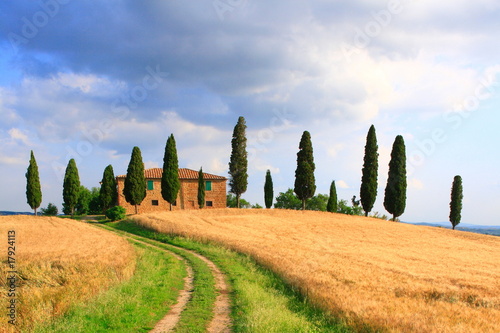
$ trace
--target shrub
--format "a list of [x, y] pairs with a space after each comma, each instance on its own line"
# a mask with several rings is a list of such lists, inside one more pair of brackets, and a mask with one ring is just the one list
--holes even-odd
[[105, 214], [107, 218], [108, 218], [112, 221], [115, 221], [124, 219], [126, 215], [126, 211], [124, 207], [120, 206], [116, 206], [107, 210]]
[[41, 214], [45, 216], [56, 216], [58, 213], [58, 209], [54, 204], [50, 203], [49, 203], [47, 207], [48, 208], [42, 208], [41, 210]]

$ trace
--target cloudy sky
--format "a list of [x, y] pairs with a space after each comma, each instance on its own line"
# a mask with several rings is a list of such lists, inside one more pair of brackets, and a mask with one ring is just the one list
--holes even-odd
[[339, 198], [348, 199], [359, 194], [365, 139], [371, 123], [376, 127], [379, 149], [379, 189], [374, 211], [386, 213], [382, 204], [392, 143], [399, 133], [405, 138], [408, 162], [407, 208], [401, 220], [416, 222], [448, 221], [451, 183], [455, 174], [463, 177], [464, 203], [462, 223], [500, 225], [495, 209], [500, 206], [500, 156], [499, 152], [500, 86], [499, 1], [487, 0], [334, 1], [321, 0], [293, 1], [221, 0], [145, 1], [117, 0], [93, 2], [62, 0], [22, 1], [3, 1], [0, 5], [0, 171], [1, 179], [0, 210], [28, 211], [25, 195], [25, 175], [31, 149], [35, 152], [43, 188], [43, 208], [50, 202], [62, 206], [62, 175], [70, 157], [76, 160], [83, 186], [98, 186], [105, 166], [112, 163], [116, 174], [125, 173], [133, 146], [140, 146], [147, 167], [161, 167], [166, 138], [173, 132], [177, 142], [180, 166], [227, 176], [232, 131], [239, 115], [246, 117], [249, 159], [249, 188], [243, 197], [252, 203], [263, 203], [263, 186], [266, 169], [272, 170], [276, 194], [293, 186], [298, 145], [302, 132], [307, 129], [312, 135], [316, 166], [317, 193], [328, 193], [330, 181], [336, 180]]

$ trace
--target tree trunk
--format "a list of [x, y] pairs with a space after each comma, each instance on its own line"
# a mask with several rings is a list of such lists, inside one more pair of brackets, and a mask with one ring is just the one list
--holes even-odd
[[34, 215], [37, 216], [37, 210], [38, 209], [34, 208]]
[[135, 214], [138, 214], [138, 209], [137, 204], [133, 206], [135, 206]]
[[366, 211], [365, 213], [365, 217], [368, 217], [369, 212]]
[[236, 197], [237, 208], [240, 208], [240, 194], [237, 194]]
[[306, 199], [302, 200], [302, 210], [306, 210], [306, 200], [304, 200]]
[[172, 203], [168, 203], [170, 204], [170, 211], [172, 211]]
[[392, 221], [395, 222], [396, 218], [395, 214], [393, 214], [393, 218]]
[[452, 224], [452, 230], [455, 230], [455, 225]]

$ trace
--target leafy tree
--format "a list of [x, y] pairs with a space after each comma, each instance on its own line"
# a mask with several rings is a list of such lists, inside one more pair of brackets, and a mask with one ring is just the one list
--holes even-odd
[[[238, 204], [236, 196], [230, 193], [228, 194], [227, 195], [227, 207], [230, 208], [238, 208]], [[252, 205], [249, 202], [242, 198], [240, 198], [239, 201], [239, 208], [251, 208]]]
[[328, 201], [327, 206], [327, 211], [330, 212], [337, 212], [338, 206], [336, 188], [335, 181], [332, 181], [330, 188], [330, 192]]
[[112, 165], [108, 165], [105, 169], [103, 173], [103, 177], [101, 181], [101, 186], [99, 195], [99, 199], [101, 207], [103, 212], [115, 205], [116, 205], [117, 201], [117, 186]]
[[93, 186], [90, 190], [90, 198], [88, 206], [88, 214], [95, 215], [100, 214], [104, 211], [103, 210], [100, 197], [100, 188], [94, 187]]
[[170, 210], [172, 210], [172, 205], [176, 202], [178, 193], [180, 189], [179, 171], [176, 144], [173, 134], [171, 134], [167, 141], [165, 149], [162, 179], [161, 182], [161, 191], [163, 199], [170, 203]]
[[273, 183], [270, 170], [267, 170], [266, 175], [264, 189], [265, 205], [267, 209], [271, 208], [272, 207], [274, 194], [273, 187]]
[[47, 207], [48, 208], [42, 208], [41, 210], [41, 214], [45, 216], [56, 216], [58, 213], [58, 209], [54, 204], [50, 203], [49, 203]]
[[302, 201], [302, 209], [306, 210], [306, 200], [313, 197], [316, 189], [314, 173], [315, 167], [310, 133], [308, 131], [304, 131], [299, 146], [299, 151], [297, 154], [297, 168], [295, 172], [295, 180], [294, 191], [299, 199]]
[[34, 211], [35, 217], [37, 214], [37, 209], [40, 205], [42, 201], [42, 195], [40, 182], [38, 168], [34, 155], [33, 151], [31, 151], [31, 155], [29, 165], [26, 174], [27, 181], [26, 190], [27, 202]]
[[461, 220], [461, 215], [463, 195], [462, 179], [460, 175], [455, 176], [453, 181], [451, 193], [450, 212], [449, 218], [452, 225], [453, 231], [460, 222]]
[[203, 172], [201, 167], [198, 175], [198, 204], [200, 209], [204, 208], [205, 204], [205, 184]]
[[302, 207], [302, 203], [300, 199], [294, 194], [294, 190], [290, 188], [285, 192], [280, 192], [275, 201], [274, 207], [280, 209], [287, 209], [300, 210]]
[[124, 219], [126, 215], [126, 211], [124, 207], [120, 206], [114, 206], [106, 211], [105, 213], [106, 217], [112, 221], [115, 221]]
[[317, 194], [311, 198], [307, 201], [306, 208], [307, 210], [320, 211], [326, 212], [327, 210], [327, 205], [329, 198], [329, 196], [325, 194]]
[[361, 203], [366, 217], [372, 209], [376, 199], [378, 182], [377, 184], [378, 168], [378, 148], [376, 134], [374, 126], [372, 124], [367, 135], [365, 148], [364, 163], [362, 171], [362, 180], [360, 192]]
[[241, 208], [240, 201], [241, 194], [246, 193], [248, 182], [248, 177], [247, 170], [248, 166], [246, 146], [247, 142], [246, 133], [246, 123], [244, 117], [240, 116], [237, 123], [234, 128], [231, 144], [232, 146], [232, 150], [229, 165], [229, 169], [230, 179], [229, 184], [231, 193], [235, 194], [236, 198], [236, 204], [237, 208]]
[[360, 216], [364, 215], [362, 207], [353, 205], [354, 206], [349, 206], [348, 201], [343, 199], [338, 202], [338, 208], [337, 212], [340, 213], [350, 215], [355, 215]]
[[387, 185], [385, 189], [384, 206], [388, 212], [392, 214], [393, 216], [392, 220], [395, 221], [397, 217], [401, 216], [404, 212], [406, 204], [406, 191], [407, 187], [406, 174], [406, 158], [404, 138], [399, 134], [396, 138], [392, 148], [391, 159], [389, 165], [389, 169]]
[[257, 203], [253, 205], [250, 207], [253, 209], [262, 209], [263, 207], [259, 204]]
[[87, 215], [89, 212], [89, 206], [91, 198], [91, 193], [89, 189], [84, 186], [80, 186], [80, 188], [78, 194], [78, 198], [77, 202], [75, 206], [75, 211], [77, 215]]
[[79, 175], [75, 160], [71, 159], [68, 163], [65, 174], [63, 185], [63, 198], [64, 204], [67, 208], [69, 213], [73, 218], [75, 211], [75, 207], [78, 201], [80, 188], [80, 182]]
[[131, 159], [128, 166], [126, 178], [124, 184], [123, 194], [124, 194], [126, 201], [130, 204], [135, 206], [135, 213], [138, 214], [138, 205], [142, 203], [146, 195], [146, 181], [144, 173], [144, 166], [140, 149], [138, 147], [134, 147], [132, 152]]

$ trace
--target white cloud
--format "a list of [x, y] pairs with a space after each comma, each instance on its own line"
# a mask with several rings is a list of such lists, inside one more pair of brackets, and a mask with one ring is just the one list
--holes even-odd
[[337, 187], [341, 189], [348, 189], [350, 188], [348, 184], [343, 180], [337, 180], [339, 181], [335, 181], [336, 187]]

